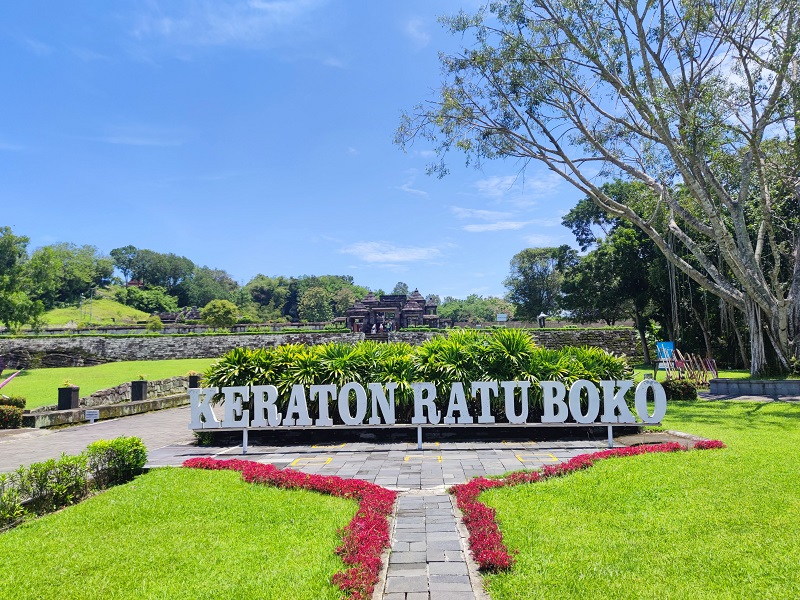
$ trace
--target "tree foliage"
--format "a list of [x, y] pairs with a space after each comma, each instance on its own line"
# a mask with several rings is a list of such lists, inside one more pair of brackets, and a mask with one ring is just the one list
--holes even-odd
[[446, 296], [438, 308], [437, 313], [442, 319], [450, 320], [454, 323], [480, 323], [495, 322], [497, 314], [504, 313], [513, 316], [514, 308], [509, 302], [501, 298], [491, 296], [485, 297], [476, 294], [472, 294], [463, 299], [458, 299], [450, 296]]
[[[453, 147], [465, 151], [471, 161], [507, 157], [538, 161], [567, 180], [613, 217], [623, 217], [645, 233], [673, 265], [701, 286], [746, 315], [751, 336], [752, 371], [757, 373], [766, 367], [765, 342], [771, 344], [778, 367], [788, 369], [790, 355], [800, 352], [800, 118], [799, 0], [709, 2], [696, 0], [677, 3], [666, 0], [585, 3], [579, 0], [508, 0], [494, 3], [472, 15], [462, 13], [445, 21], [452, 31], [465, 39], [462, 53], [442, 58], [447, 78], [437, 99], [406, 117], [398, 133], [399, 142], [408, 143], [420, 134], [439, 141], [440, 157]], [[601, 182], [616, 178], [638, 181], [650, 190], [656, 206], [638, 206], [612, 197], [602, 189]], [[442, 159], [432, 170], [442, 174], [447, 170]]]
[[560, 306], [561, 286], [565, 270], [576, 262], [576, 252], [566, 245], [558, 247], [530, 248], [521, 251], [512, 258], [509, 277], [503, 282], [509, 291], [508, 298], [514, 306], [516, 318], [535, 321], [540, 314], [552, 315]]
[[238, 319], [239, 311], [238, 307], [230, 301], [217, 299], [211, 301], [201, 309], [201, 317], [205, 323], [215, 328], [221, 328], [230, 327], [236, 324]]

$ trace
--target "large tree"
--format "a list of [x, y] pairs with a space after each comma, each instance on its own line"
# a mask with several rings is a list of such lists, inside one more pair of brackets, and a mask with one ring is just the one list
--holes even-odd
[[43, 304], [29, 294], [30, 282], [26, 277], [27, 245], [29, 241], [27, 237], [14, 235], [12, 229], [3, 225], [0, 229], [0, 320], [9, 330], [16, 331], [23, 325], [29, 323], [36, 325], [40, 316], [44, 309]]
[[[610, 215], [625, 218], [648, 235], [669, 261], [700, 285], [747, 315], [751, 339], [751, 369], [755, 374], [767, 367], [767, 340], [779, 368], [788, 369], [790, 356], [800, 354], [800, 185], [800, 60], [798, 56], [799, 0], [685, 0], [602, 0], [590, 4], [579, 0], [508, 0], [494, 3], [474, 15], [460, 14], [446, 20], [452, 31], [470, 44], [458, 55], [442, 57], [447, 77], [439, 96], [404, 119], [397, 136], [405, 144], [421, 133], [438, 141], [440, 154], [455, 146], [477, 160], [507, 157], [539, 161], [579, 189]], [[658, 201], [648, 212], [608, 196], [600, 185], [611, 178], [624, 178], [645, 184]], [[447, 171], [443, 161], [432, 167], [441, 174]]]
[[509, 277], [503, 282], [509, 291], [508, 298], [514, 306], [516, 317], [520, 319], [536, 320], [540, 314], [551, 315], [558, 309], [564, 272], [576, 263], [577, 257], [575, 251], [564, 245], [559, 247], [529, 248], [517, 253], [511, 260]]

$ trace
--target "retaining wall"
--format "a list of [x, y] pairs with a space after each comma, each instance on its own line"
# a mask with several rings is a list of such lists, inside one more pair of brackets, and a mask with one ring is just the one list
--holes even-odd
[[731, 379], [712, 379], [710, 382], [710, 394], [714, 395], [731, 396], [781, 396], [800, 397], [800, 380], [763, 380]]
[[[626, 355], [632, 363], [642, 362], [643, 354], [638, 333], [634, 328], [560, 329], [545, 329], [531, 329], [529, 332], [538, 345], [551, 349], [560, 349], [567, 346], [583, 346], [598, 347], [614, 353]], [[389, 333], [389, 341], [401, 341], [416, 345], [439, 334], [435, 332], [400, 331]]]
[[[240, 347], [259, 348], [295, 343], [302, 343], [311, 345], [332, 342], [353, 343], [364, 339], [364, 333], [341, 333], [307, 332], [306, 333], [163, 336], [157, 335], [131, 337], [101, 336], [0, 338], [0, 355], [5, 357], [8, 368], [32, 368], [66, 366], [82, 366], [108, 362], [132, 360], [156, 360], [186, 358], [215, 358], [234, 348]], [[626, 355], [634, 362], [642, 361], [642, 351], [635, 329], [598, 329], [534, 329], [529, 331], [537, 343], [547, 348], [559, 349], [565, 346], [591, 346]], [[438, 334], [434, 332], [401, 331], [388, 333], [390, 341], [403, 341], [416, 345]]]
[[5, 356], [7, 367], [17, 369], [46, 367], [83, 366], [108, 362], [138, 360], [155, 360], [189, 358], [216, 358], [234, 348], [241, 347], [257, 348], [296, 343], [313, 345], [330, 342], [356, 342], [363, 339], [363, 334], [359, 333], [314, 333], [200, 335], [174, 336], [155, 335], [131, 337], [110, 336], [38, 337], [0, 339], [0, 355]]

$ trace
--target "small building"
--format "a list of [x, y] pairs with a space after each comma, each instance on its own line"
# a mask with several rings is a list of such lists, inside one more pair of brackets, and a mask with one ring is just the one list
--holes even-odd
[[387, 294], [377, 297], [371, 292], [347, 310], [345, 319], [346, 325], [352, 332], [360, 332], [371, 333], [374, 325], [375, 332], [391, 331], [409, 327], [426, 326], [436, 328], [441, 326], [435, 302], [428, 301], [415, 289], [411, 295], [399, 294]]

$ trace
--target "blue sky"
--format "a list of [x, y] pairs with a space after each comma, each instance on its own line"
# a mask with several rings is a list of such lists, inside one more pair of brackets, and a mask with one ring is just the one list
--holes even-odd
[[430, 97], [441, 80], [437, 52], [455, 50], [458, 42], [436, 22], [439, 15], [477, 7], [479, 2], [266, 0], [30, 2], [0, 4], [0, 72], [3, 100], [0, 118], [0, 222], [31, 238], [31, 248], [55, 242], [89, 243], [106, 252], [126, 244], [185, 255], [201, 265], [224, 269], [242, 283], [257, 275], [350, 274], [362, 285], [390, 290], [399, 279], [425, 293], [463, 297], [469, 294], [502, 295], [511, 257], [523, 248], [575, 242], [560, 220], [581, 196], [556, 176], [534, 164], [521, 176], [519, 163], [499, 160], [478, 170], [464, 166], [463, 155], [450, 155], [451, 174], [442, 180], [424, 174], [433, 152], [424, 142], [405, 153], [392, 142], [401, 113]]

